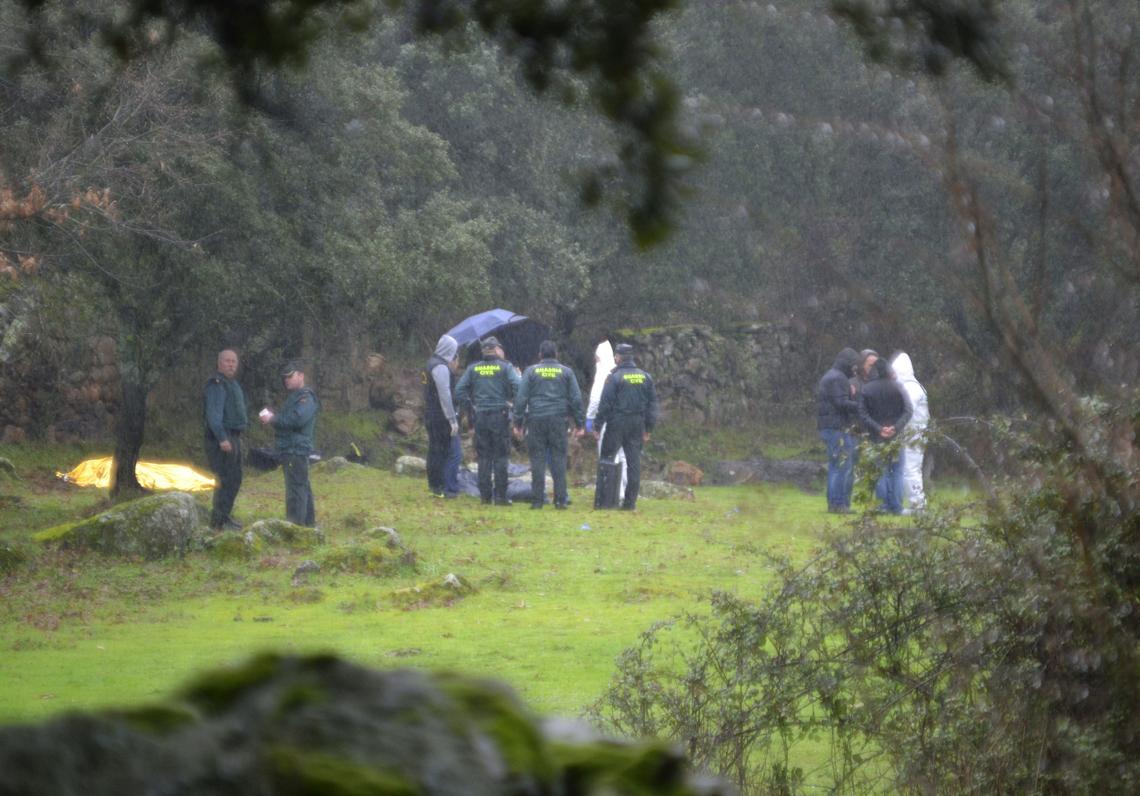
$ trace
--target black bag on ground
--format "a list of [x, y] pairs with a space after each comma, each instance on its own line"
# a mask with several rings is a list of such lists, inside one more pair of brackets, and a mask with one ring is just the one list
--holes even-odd
[[621, 480], [621, 463], [599, 459], [594, 505], [595, 509], [617, 508], [619, 504], [619, 496]]
[[270, 471], [279, 467], [280, 461], [275, 450], [270, 447], [263, 447], [261, 448], [252, 448], [247, 450], [247, 461], [250, 466], [259, 470]]

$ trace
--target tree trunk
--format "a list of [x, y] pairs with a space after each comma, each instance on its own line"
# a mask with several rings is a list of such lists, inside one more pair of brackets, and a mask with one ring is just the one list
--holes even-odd
[[146, 415], [146, 401], [149, 387], [141, 342], [134, 314], [128, 311], [125, 317], [121, 317], [118, 344], [121, 397], [121, 403], [115, 426], [114, 470], [111, 485], [111, 497], [117, 500], [133, 497], [145, 492], [137, 479], [136, 468], [144, 438]]
[[115, 435], [114, 470], [111, 488], [111, 496], [116, 499], [132, 496], [145, 491], [138, 482], [135, 471], [144, 437], [147, 387], [133, 379], [128, 379], [125, 372], [121, 378], [122, 400], [116, 423]]

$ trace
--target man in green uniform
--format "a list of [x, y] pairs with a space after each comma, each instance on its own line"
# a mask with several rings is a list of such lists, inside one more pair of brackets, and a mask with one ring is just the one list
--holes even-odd
[[230, 515], [242, 481], [242, 459], [241, 436], [248, 426], [247, 410], [243, 391], [236, 379], [239, 361], [236, 351], [226, 349], [219, 353], [217, 359], [217, 372], [206, 382], [204, 394], [205, 438], [205, 449], [210, 468], [217, 476], [217, 485], [214, 491], [210, 526], [215, 529], [240, 529], [241, 525]]
[[503, 351], [498, 339], [492, 336], [481, 341], [482, 359], [468, 367], [456, 386], [456, 398], [460, 408], [473, 407], [475, 414], [475, 445], [478, 458], [478, 483], [482, 502], [500, 505], [510, 505], [507, 495], [508, 468], [510, 447], [510, 408], [520, 383], [519, 374], [511, 363], [503, 360]]
[[272, 425], [275, 430], [275, 449], [284, 470], [287, 520], [295, 524], [311, 527], [315, 526], [315, 505], [309, 478], [309, 455], [313, 449], [313, 438], [316, 419], [320, 406], [316, 394], [305, 385], [305, 375], [301, 363], [289, 362], [280, 373], [289, 396], [278, 414], [267, 408], [259, 414], [262, 423]]
[[619, 447], [624, 451], [628, 465], [628, 482], [621, 509], [635, 510], [640, 482], [640, 457], [643, 444], [648, 441], [657, 419], [657, 399], [653, 381], [649, 374], [637, 367], [633, 357], [633, 347], [627, 344], [619, 344], [615, 349], [616, 366], [605, 383], [594, 423], [595, 428], [606, 427], [600, 454], [601, 459], [611, 460]]
[[531, 366], [524, 372], [514, 406], [516, 434], [521, 435], [525, 424], [527, 446], [530, 459], [532, 478], [532, 509], [543, 508], [546, 463], [549, 458], [554, 487], [555, 509], [567, 508], [567, 419], [574, 423], [577, 437], [583, 434], [584, 416], [580, 389], [572, 370], [557, 361], [557, 348], [553, 341], [545, 340], [540, 345], [540, 362]]

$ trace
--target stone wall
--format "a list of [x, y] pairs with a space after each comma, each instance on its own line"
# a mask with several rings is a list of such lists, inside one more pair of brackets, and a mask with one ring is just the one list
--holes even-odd
[[785, 416], [789, 413], [808, 411], [814, 405], [812, 391], [787, 379], [784, 374], [802, 371], [803, 343], [791, 327], [767, 323], [754, 323], [716, 332], [707, 326], [690, 325], [638, 330], [620, 330], [614, 334], [614, 343], [624, 342], [635, 345], [637, 363], [653, 376], [664, 414], [679, 415], [689, 422], [727, 424]]
[[118, 360], [115, 340], [105, 336], [89, 336], [77, 342], [66, 339], [69, 330], [48, 328], [38, 323], [33, 314], [18, 312], [0, 305], [0, 444], [16, 444], [34, 435], [55, 442], [66, 442], [101, 436], [112, 428], [120, 403]]
[[[730, 424], [779, 417], [811, 408], [811, 387], [792, 383], [780, 375], [798, 371], [804, 343], [792, 328], [775, 324], [749, 324], [715, 332], [708, 326], [691, 325], [616, 332], [613, 340], [636, 345], [638, 363], [654, 376], [664, 413], [692, 423]], [[34, 320], [0, 312], [0, 439], [9, 444], [32, 437], [57, 442], [111, 437], [119, 402], [116, 342], [109, 336], [90, 336], [77, 341], [66, 338], [75, 330], [44, 330]], [[309, 383], [316, 387], [326, 411], [356, 411], [370, 408], [392, 413], [400, 411], [422, 412], [421, 362], [393, 361], [372, 349], [365, 335], [345, 334], [330, 340], [307, 335], [303, 352]], [[181, 356], [182, 365], [166, 373], [150, 395], [151, 416], [167, 428], [200, 423], [202, 386], [213, 369], [216, 351], [203, 345]], [[282, 358], [279, 351], [243, 354], [241, 378], [251, 408], [280, 402], [282, 396], [277, 373]], [[583, 373], [583, 391], [588, 391], [592, 373]]]

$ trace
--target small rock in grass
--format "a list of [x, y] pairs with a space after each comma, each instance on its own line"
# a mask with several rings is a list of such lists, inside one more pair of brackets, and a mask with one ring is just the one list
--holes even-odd
[[395, 466], [395, 471], [397, 474], [410, 475], [421, 475], [427, 472], [426, 460], [422, 458], [408, 455], [398, 457]]
[[304, 560], [295, 570], [292, 577], [292, 586], [299, 586], [306, 582], [310, 574], [319, 573], [321, 568], [317, 562], [310, 560]]
[[378, 526], [365, 531], [361, 534], [362, 540], [383, 542], [391, 549], [403, 549], [403, 545], [402, 540], [396, 529], [384, 526]]

